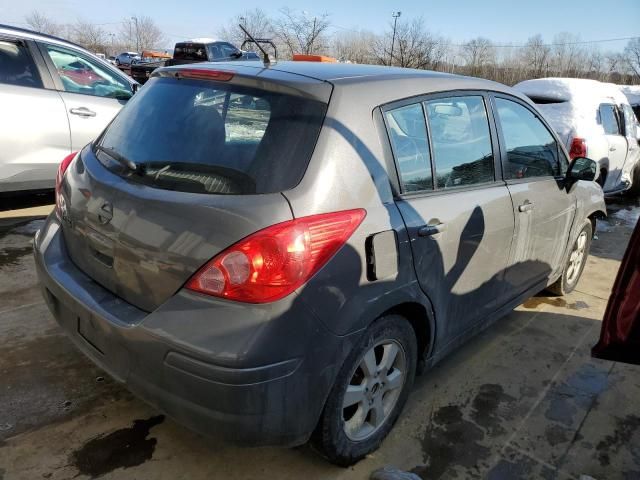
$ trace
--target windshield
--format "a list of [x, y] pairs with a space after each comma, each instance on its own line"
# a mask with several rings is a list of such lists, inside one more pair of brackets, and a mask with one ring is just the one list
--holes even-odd
[[[326, 110], [326, 104], [296, 96], [208, 81], [167, 78], [153, 78], [132, 99], [110, 125], [98, 142], [102, 149], [94, 149], [97, 158], [110, 170], [130, 180], [159, 188], [200, 193], [221, 194], [250, 194], [279, 192], [293, 188], [301, 179], [313, 151]], [[135, 165], [136, 169], [128, 168], [126, 162]]]

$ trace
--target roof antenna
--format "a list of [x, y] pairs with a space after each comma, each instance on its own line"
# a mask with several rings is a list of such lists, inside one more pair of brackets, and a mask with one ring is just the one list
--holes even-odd
[[[241, 46], [241, 50], [244, 50], [246, 43], [254, 43], [263, 55], [263, 62], [266, 68], [273, 63], [277, 62], [277, 49], [275, 45], [272, 40], [268, 39], [255, 39], [245, 28], [242, 24], [238, 25], [247, 37]], [[266, 50], [259, 44], [264, 43], [271, 45], [273, 49], [276, 57], [272, 60]]]

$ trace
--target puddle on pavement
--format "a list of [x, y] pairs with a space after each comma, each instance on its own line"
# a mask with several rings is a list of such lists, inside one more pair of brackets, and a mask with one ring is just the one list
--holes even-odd
[[[443, 476], [450, 468], [458, 466], [468, 470], [477, 469], [480, 463], [491, 456], [490, 448], [481, 444], [486, 436], [494, 436], [504, 434], [504, 429], [500, 426], [501, 418], [500, 411], [507, 412], [516, 399], [504, 393], [502, 386], [495, 384], [486, 384], [481, 386], [472, 401], [465, 402], [461, 405], [446, 405], [435, 411], [426, 429], [422, 442], [422, 447], [425, 458], [425, 465], [418, 466], [410, 470], [422, 478], [437, 479]], [[465, 418], [464, 411], [470, 402], [471, 404], [469, 419]]]
[[17, 265], [21, 258], [32, 253], [33, 249], [31, 245], [21, 247], [7, 247], [0, 250], [0, 269], [3, 267]]
[[135, 420], [132, 427], [124, 428], [103, 436], [98, 437], [89, 441], [71, 455], [71, 461], [78, 470], [80, 474], [87, 475], [93, 478], [104, 475], [118, 468], [128, 468], [140, 465], [152, 458], [157, 442], [156, 438], [146, 438], [150, 434], [150, 429], [164, 421], [164, 415], [158, 415], [145, 420]]
[[532, 297], [526, 301], [522, 305], [523, 307], [529, 309], [534, 309], [540, 306], [545, 304], [557, 307], [561, 307], [566, 308], [572, 310], [579, 310], [589, 308], [589, 306], [586, 302], [582, 301], [578, 301], [570, 303], [564, 299], [560, 297], [541, 297]]
[[[633, 415], [629, 415], [623, 418], [616, 418], [616, 429], [612, 435], [608, 435], [601, 441], [597, 444], [596, 449], [598, 453], [598, 459], [602, 467], [608, 467], [611, 463], [611, 455], [616, 453], [622, 448], [629, 445], [634, 434], [640, 430], [640, 417]], [[640, 453], [632, 449], [631, 451], [635, 461], [640, 465]], [[625, 478], [640, 478], [629, 476]]]

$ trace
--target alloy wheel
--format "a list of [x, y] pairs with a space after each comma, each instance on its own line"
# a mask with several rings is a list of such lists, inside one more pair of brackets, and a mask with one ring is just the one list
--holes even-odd
[[581, 268], [584, 261], [586, 251], [587, 239], [587, 232], [583, 231], [580, 234], [574, 245], [574, 247], [570, 255], [566, 278], [568, 284], [573, 284], [577, 279], [580, 273]]
[[401, 345], [394, 340], [382, 340], [367, 350], [352, 374], [344, 396], [342, 408], [345, 434], [351, 441], [361, 441], [369, 437], [379, 429], [392, 412], [402, 391], [406, 377], [406, 355]]

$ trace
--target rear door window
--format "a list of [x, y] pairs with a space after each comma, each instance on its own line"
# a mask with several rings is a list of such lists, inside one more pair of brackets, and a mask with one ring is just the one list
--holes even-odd
[[207, 61], [207, 49], [204, 44], [196, 43], [179, 43], [175, 45], [173, 58], [177, 60], [200, 61]]
[[[99, 141], [99, 145], [108, 150], [97, 149], [96, 154], [101, 162], [111, 170], [133, 181], [164, 189], [213, 194], [250, 194], [279, 192], [293, 188], [301, 179], [313, 152], [326, 110], [326, 103], [291, 95], [219, 82], [161, 77], [152, 79], [132, 99], [114, 120]], [[128, 159], [139, 166], [135, 172], [118, 162], [117, 157]]]
[[0, 40], [0, 83], [19, 86], [41, 88], [43, 87], [36, 65], [26, 45], [21, 42], [16, 42], [4, 40]]
[[487, 113], [482, 96], [461, 96], [430, 100], [425, 103], [431, 140], [432, 153], [435, 166], [437, 189], [445, 189], [484, 183], [494, 181], [494, 159]]
[[537, 178], [537, 177], [556, 176], [562, 174], [559, 159], [559, 148], [553, 136], [543, 123], [527, 108], [514, 101], [496, 97], [495, 102], [504, 140], [507, 156], [505, 168], [505, 178], [510, 179]]
[[402, 192], [413, 192], [433, 189], [431, 165], [427, 135], [426, 123], [422, 105], [418, 103], [391, 110], [385, 113], [387, 127], [398, 169]]
[[615, 105], [611, 104], [601, 104], [599, 107], [599, 120], [603, 127], [605, 134], [610, 135], [617, 135], [621, 134], [620, 122], [619, 121]]

